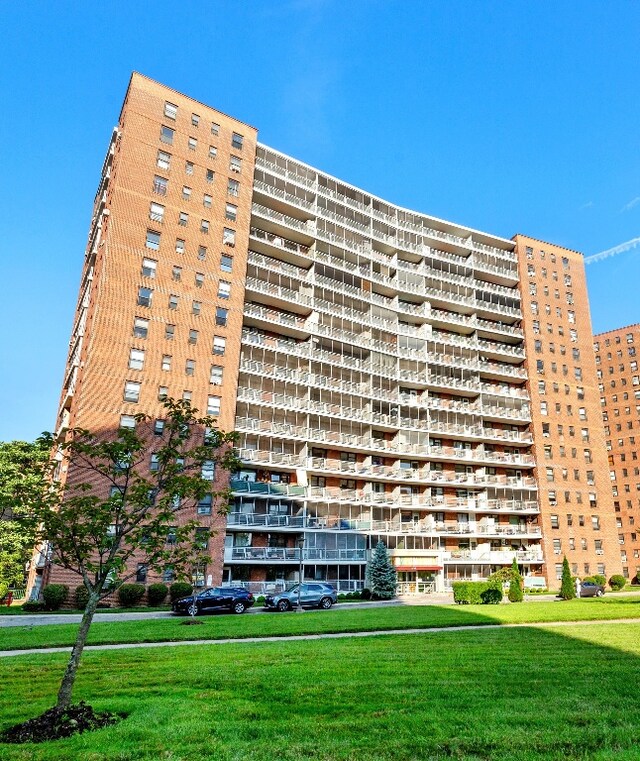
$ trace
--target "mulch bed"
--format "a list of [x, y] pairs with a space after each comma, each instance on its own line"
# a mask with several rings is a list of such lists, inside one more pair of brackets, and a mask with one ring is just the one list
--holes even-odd
[[107, 712], [98, 713], [90, 706], [83, 702], [61, 710], [53, 707], [37, 717], [5, 729], [0, 735], [0, 742], [20, 744], [32, 742], [36, 743], [64, 738], [87, 731], [95, 730], [115, 724], [124, 717], [115, 713]]

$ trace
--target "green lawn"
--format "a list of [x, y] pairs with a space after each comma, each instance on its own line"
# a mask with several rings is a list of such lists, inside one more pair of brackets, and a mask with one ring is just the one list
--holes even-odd
[[[222, 646], [87, 653], [80, 669], [75, 696], [101, 709], [125, 712], [129, 716], [116, 727], [37, 746], [0, 746], [2, 761], [160, 761], [374, 761], [425, 761], [437, 759], [463, 761], [631, 761], [640, 759], [640, 701], [636, 698], [640, 666], [639, 625], [623, 624], [537, 630], [527, 628], [387, 636], [371, 639], [324, 640], [311, 642], [237, 643]], [[52, 702], [66, 658], [59, 654], [3, 660], [0, 684], [0, 720], [3, 727], [38, 713]]]
[[[640, 597], [625, 597], [568, 601], [539, 602], [494, 606], [399, 606], [375, 608], [339, 609], [323, 612], [252, 615], [215, 615], [202, 617], [203, 625], [195, 627], [181, 625], [182, 618], [154, 619], [139, 621], [94, 623], [90, 631], [88, 644], [190, 640], [194, 639], [239, 638], [258, 636], [284, 636], [292, 634], [364, 631], [379, 629], [397, 629], [474, 624], [509, 623], [527, 623], [556, 621], [609, 620], [619, 618], [640, 618]], [[0, 649], [29, 648], [67, 645], [72, 644], [78, 624], [56, 624], [44, 626], [0, 628]]]

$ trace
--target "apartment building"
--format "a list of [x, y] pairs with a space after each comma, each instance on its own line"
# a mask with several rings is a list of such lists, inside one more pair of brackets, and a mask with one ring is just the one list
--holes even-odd
[[618, 545], [623, 575], [630, 580], [640, 578], [640, 540], [638, 536], [640, 525], [635, 523], [640, 505], [640, 461], [638, 457], [640, 437], [636, 443], [640, 420], [640, 373], [638, 369], [638, 352], [640, 348], [640, 323], [596, 335], [594, 344], [597, 378], [604, 424]]
[[[208, 583], [243, 583], [258, 593], [297, 580], [300, 561], [305, 579], [327, 580], [343, 590], [362, 588], [369, 551], [380, 539], [390, 548], [403, 592], [447, 588], [455, 579], [480, 579], [516, 558], [524, 575], [542, 575], [545, 555], [555, 579], [556, 536], [580, 574], [599, 569], [598, 540], [606, 553], [618, 538], [606, 498], [590, 498], [608, 472], [601, 431], [597, 434], [598, 394], [587, 373], [594, 364], [581, 258], [570, 253], [570, 273], [557, 269], [563, 285], [566, 273], [582, 283], [574, 292], [579, 345], [573, 343], [568, 312], [548, 320], [567, 334], [557, 338], [559, 365], [580, 367], [584, 377], [544, 376], [550, 388], [541, 392], [536, 369], [539, 336], [528, 285], [519, 283], [529, 264], [530, 239], [509, 240], [404, 209], [257, 142], [256, 129], [135, 73], [104, 163], [95, 203], [59, 414], [59, 429], [76, 425], [113, 431], [143, 411], [162, 424], [162, 396], [182, 397], [219, 418], [220, 428], [238, 431], [242, 469], [229, 481], [234, 497], [225, 521], [199, 505], [197, 517], [220, 533], [211, 543]], [[541, 401], [575, 405], [563, 434], [541, 422]], [[573, 350], [587, 342], [589, 355], [573, 361]], [[555, 503], [545, 461], [554, 463]], [[543, 502], [538, 501], [539, 472], [545, 473]], [[53, 568], [51, 577], [63, 581], [62, 571]], [[547, 443], [558, 448], [547, 459]], [[607, 557], [607, 573], [617, 570]]]
[[526, 355], [527, 386], [531, 401], [533, 448], [536, 465], [534, 476], [537, 481], [546, 575], [549, 587], [556, 587], [561, 575], [563, 558], [567, 556], [573, 575], [581, 577], [597, 574], [610, 575], [620, 572], [620, 560], [609, 478], [593, 344], [584, 261], [580, 253], [518, 234], [515, 238], [521, 279], [522, 302]]

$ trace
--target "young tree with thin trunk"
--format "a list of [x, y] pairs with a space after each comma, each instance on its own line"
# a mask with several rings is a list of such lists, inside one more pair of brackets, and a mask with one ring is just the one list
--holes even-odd
[[576, 591], [568, 560], [565, 555], [563, 562], [562, 577], [561, 583], [560, 598], [566, 600], [570, 600], [576, 598]]
[[[43, 472], [39, 488], [17, 489], [23, 514], [28, 517], [40, 540], [49, 544], [52, 561], [78, 575], [88, 592], [88, 599], [74, 646], [60, 686], [56, 707], [61, 711], [70, 705], [75, 678], [90, 627], [99, 602], [134, 576], [139, 563], [157, 572], [169, 569], [179, 578], [184, 576], [195, 563], [202, 562], [204, 547], [211, 534], [210, 528], [192, 519], [180, 524], [178, 517], [181, 511], [192, 510], [209, 493], [219, 513], [227, 510], [229, 490], [213, 491], [213, 475], [217, 467], [229, 472], [238, 468], [238, 462], [233, 446], [235, 435], [216, 430], [214, 418], [198, 417], [187, 401], [165, 401], [166, 417], [161, 435], [154, 435], [150, 420], [144, 415], [136, 415], [136, 428], [120, 428], [110, 436], [77, 429], [69, 431], [64, 441], [55, 441], [51, 434], [43, 434], [42, 442], [57, 450], [72, 469], [63, 489]], [[52, 458], [51, 473], [58, 463]]]

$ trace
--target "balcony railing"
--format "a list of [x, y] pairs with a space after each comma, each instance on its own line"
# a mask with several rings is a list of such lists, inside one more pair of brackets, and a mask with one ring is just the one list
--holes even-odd
[[[224, 562], [247, 561], [279, 561], [300, 562], [300, 550], [296, 548], [262, 547], [235, 547], [224, 549]], [[366, 549], [339, 549], [305, 548], [302, 552], [302, 561], [326, 561], [331, 562], [351, 561], [366, 562], [368, 553]]]

